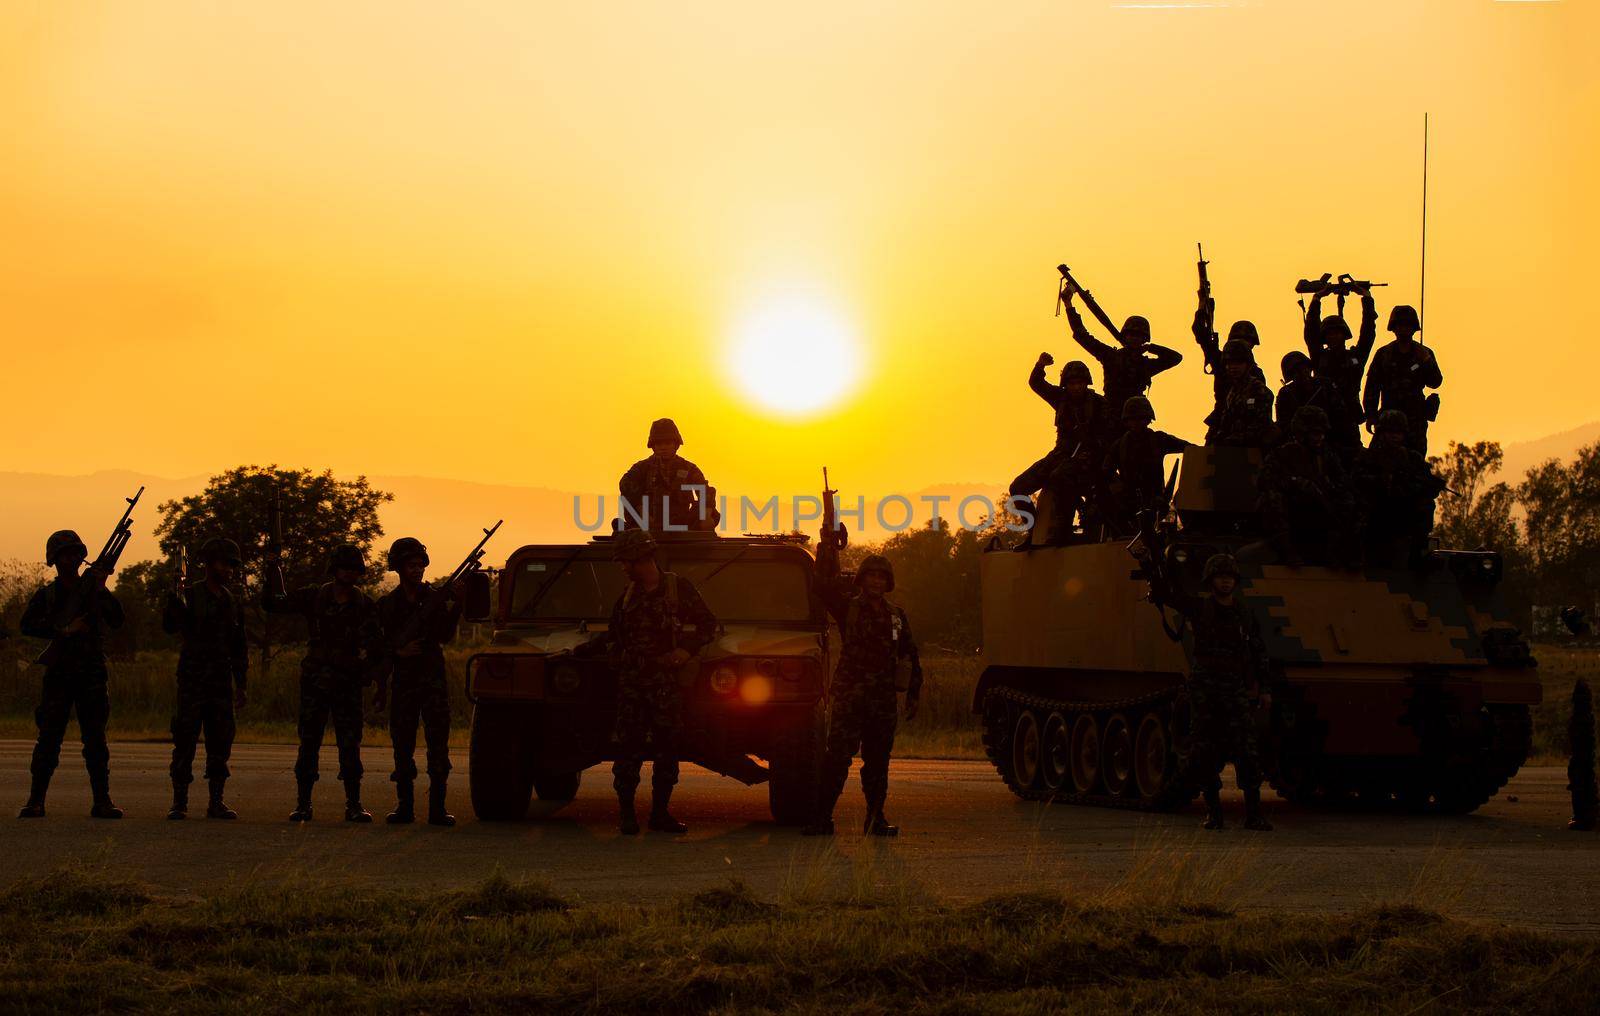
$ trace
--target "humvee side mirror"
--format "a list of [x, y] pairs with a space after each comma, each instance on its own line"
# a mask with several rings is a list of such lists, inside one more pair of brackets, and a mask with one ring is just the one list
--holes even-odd
[[465, 577], [466, 589], [463, 608], [463, 617], [470, 622], [480, 622], [489, 620], [493, 612], [490, 576], [482, 571], [473, 571]]

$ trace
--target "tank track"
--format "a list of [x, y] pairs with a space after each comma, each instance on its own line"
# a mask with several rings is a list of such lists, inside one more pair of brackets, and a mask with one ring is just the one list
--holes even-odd
[[1058, 712], [1068, 719], [1086, 712], [1100, 715], [1103, 730], [1104, 718], [1116, 713], [1128, 714], [1136, 718], [1149, 710], [1165, 708], [1169, 756], [1168, 773], [1177, 774], [1176, 739], [1170, 720], [1182, 689], [1175, 688], [1119, 700], [1101, 701], [1078, 701], [1054, 699], [1002, 685], [990, 689], [985, 693], [983, 742], [987, 756], [1008, 788], [1022, 800], [1156, 812], [1173, 811], [1186, 805], [1199, 794], [1198, 786], [1183, 786], [1174, 778], [1155, 799], [1148, 801], [1139, 796], [1120, 796], [1105, 792], [1083, 792], [1065, 789], [1052, 790], [1044, 785], [1026, 786], [1019, 782], [1012, 764], [1013, 718], [1018, 710], [1029, 709], [1045, 716]]

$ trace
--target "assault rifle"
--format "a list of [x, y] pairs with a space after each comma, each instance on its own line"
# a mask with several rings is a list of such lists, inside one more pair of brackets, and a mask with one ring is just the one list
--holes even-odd
[[1085, 304], [1093, 315], [1120, 344], [1121, 340], [1120, 330], [1103, 310], [1088, 289], [1081, 286], [1072, 275], [1067, 265], [1059, 264], [1057, 269], [1063, 280], [1058, 290], [1057, 305], [1057, 312], [1070, 294], [1075, 293], [1081, 296]]
[[281, 497], [281, 489], [275, 482], [267, 506], [267, 529], [266, 562], [267, 566], [263, 570], [262, 582], [271, 594], [281, 597], [286, 595], [281, 565], [281, 558], [283, 551], [283, 531]]
[[[94, 605], [95, 595], [103, 587], [104, 579], [113, 573], [120, 557], [132, 535], [131, 513], [141, 497], [145, 488], [141, 485], [133, 497], [125, 499], [127, 506], [96, 559], [69, 589], [56, 609], [53, 619], [53, 627], [59, 631], [87, 615]], [[51, 640], [34, 662], [49, 667], [62, 653], [62, 637]]]
[[1149, 586], [1148, 599], [1160, 612], [1163, 630], [1172, 641], [1181, 641], [1183, 634], [1183, 620], [1175, 628], [1167, 619], [1166, 598], [1176, 588], [1167, 572], [1166, 563], [1167, 540], [1160, 527], [1160, 521], [1168, 512], [1175, 492], [1179, 463], [1174, 463], [1165, 487], [1161, 504], [1157, 507], [1144, 509], [1137, 516], [1137, 533], [1126, 548], [1139, 566], [1129, 577], [1145, 580]]
[[188, 569], [186, 549], [180, 544], [174, 557], [173, 583], [172, 594], [176, 599], [182, 599], [185, 593], [188, 579]]
[[1301, 279], [1296, 283], [1295, 290], [1296, 294], [1321, 294], [1325, 290], [1342, 298], [1352, 294], [1360, 295], [1371, 288], [1386, 287], [1386, 283], [1357, 280], [1348, 274], [1341, 274], [1336, 281], [1328, 281], [1328, 276], [1318, 279]]
[[[1204, 257], [1201, 243], [1197, 242], [1197, 267], [1199, 283], [1198, 293], [1199, 309], [1203, 316], [1202, 327], [1196, 337], [1203, 349], [1208, 351], [1218, 346], [1218, 335], [1215, 329], [1215, 303], [1212, 293], [1207, 270], [1208, 262]], [[1217, 368], [1208, 361], [1204, 366], [1204, 373], [1213, 374]], [[1206, 339], [1201, 336], [1209, 336], [1209, 346]]]
[[848, 543], [848, 535], [843, 525], [838, 522], [834, 497], [838, 492], [829, 486], [828, 470], [824, 465], [822, 469], [823, 479], [823, 507], [822, 530], [819, 545], [831, 548], [835, 553]]
[[390, 651], [397, 651], [426, 636], [453, 596], [455, 583], [474, 573], [481, 571], [485, 545], [503, 523], [502, 519], [483, 531], [483, 537], [446, 579], [430, 587], [420, 608], [414, 612], [408, 622], [389, 642]]

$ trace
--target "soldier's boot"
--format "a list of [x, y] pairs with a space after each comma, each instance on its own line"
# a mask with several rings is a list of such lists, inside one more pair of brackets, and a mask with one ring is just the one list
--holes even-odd
[[209, 801], [206, 816], [211, 819], [226, 820], [237, 820], [237, 812], [225, 804], [224, 799], [225, 779], [214, 778], [209, 781]]
[[362, 805], [360, 798], [360, 787], [361, 781], [357, 779], [345, 780], [346, 800], [345, 821], [359, 823], [372, 823], [372, 815]]
[[1213, 789], [1206, 789], [1204, 793], [1204, 799], [1207, 811], [1207, 815], [1202, 827], [1207, 830], [1222, 830], [1224, 826], [1224, 819], [1220, 799], [1220, 791]]
[[289, 817], [289, 822], [306, 822], [311, 821], [313, 816], [312, 801], [312, 791], [315, 784], [313, 780], [303, 779], [297, 779], [297, 802], [296, 807]]
[[386, 816], [386, 823], [391, 825], [410, 824], [414, 822], [414, 782], [409, 780], [396, 781], [397, 804], [395, 810]]
[[49, 782], [49, 776], [34, 776], [27, 801], [19, 813], [19, 818], [40, 818], [45, 816], [45, 798]]
[[632, 791], [625, 793], [618, 791], [619, 809], [619, 832], [623, 835], [631, 836], [636, 835], [641, 831], [637, 818], [635, 804], [635, 795]]
[[1244, 827], [1249, 830], [1262, 831], [1273, 831], [1273, 826], [1261, 813], [1261, 801], [1259, 788], [1244, 790], [1245, 810]]
[[430, 776], [429, 795], [429, 806], [428, 821], [430, 825], [445, 827], [453, 827], [456, 823], [455, 817], [446, 811], [447, 781], [444, 777], [435, 778]]
[[172, 805], [167, 815], [167, 820], [184, 820], [187, 814], [188, 798], [188, 785], [173, 781], [173, 800]]
[[116, 806], [109, 797], [108, 779], [104, 777], [91, 779], [91, 786], [93, 797], [93, 802], [90, 814], [92, 818], [107, 819], [121, 819], [124, 814], [123, 810]]
[[651, 831], [675, 834], [687, 833], [687, 826], [670, 815], [668, 808], [672, 791], [670, 787], [653, 788], [651, 815], [647, 826]]
[[883, 837], [893, 837], [898, 835], [900, 829], [886, 820], [884, 813], [884, 800], [875, 798], [868, 801], [868, 809], [863, 829], [863, 835], [869, 835]]

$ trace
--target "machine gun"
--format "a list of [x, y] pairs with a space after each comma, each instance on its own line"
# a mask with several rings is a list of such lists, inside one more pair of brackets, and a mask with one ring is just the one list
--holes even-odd
[[481, 571], [485, 545], [504, 522], [500, 519], [491, 527], [483, 530], [484, 536], [446, 579], [430, 587], [419, 609], [413, 613], [407, 624], [388, 642], [390, 651], [397, 651], [427, 635], [454, 594], [453, 589], [456, 582]]
[[1316, 279], [1300, 279], [1295, 286], [1295, 293], [1300, 294], [1319, 294], [1326, 290], [1343, 298], [1353, 294], [1360, 295], [1371, 288], [1386, 287], [1386, 283], [1357, 280], [1347, 273], [1339, 276], [1337, 280], [1329, 282], [1327, 277]]
[[[1203, 319], [1201, 328], [1197, 330], [1197, 339], [1205, 351], [1218, 347], [1218, 335], [1215, 329], [1215, 303], [1212, 293], [1207, 268], [1209, 263], [1204, 257], [1201, 243], [1197, 241], [1197, 267], [1199, 283], [1198, 294], [1199, 310]], [[1203, 368], [1206, 374], [1215, 374], [1216, 366], [1209, 362], [1209, 357]]]
[[[103, 587], [103, 580], [113, 573], [120, 557], [132, 535], [132, 512], [146, 489], [142, 485], [133, 497], [125, 499], [127, 506], [96, 559], [70, 588], [55, 611], [53, 625], [58, 632], [86, 615], [92, 608], [95, 593]], [[50, 641], [34, 662], [48, 667], [60, 656], [62, 639], [58, 637]]]
[[1185, 623], [1181, 614], [1177, 625], [1173, 626], [1167, 617], [1166, 598], [1177, 588], [1167, 570], [1167, 540], [1159, 523], [1166, 514], [1172, 501], [1178, 475], [1179, 463], [1174, 463], [1166, 484], [1160, 506], [1141, 510], [1137, 516], [1137, 533], [1126, 548], [1138, 565], [1130, 577], [1144, 580], [1150, 585], [1148, 599], [1158, 610], [1164, 632], [1173, 642], [1182, 641]]
[[1072, 275], [1067, 265], [1059, 264], [1057, 269], [1062, 279], [1057, 296], [1057, 312], [1059, 316], [1060, 308], [1070, 294], [1075, 293], [1081, 296], [1085, 304], [1093, 315], [1120, 344], [1122, 339], [1120, 330], [1103, 310], [1088, 289], [1081, 286]]

